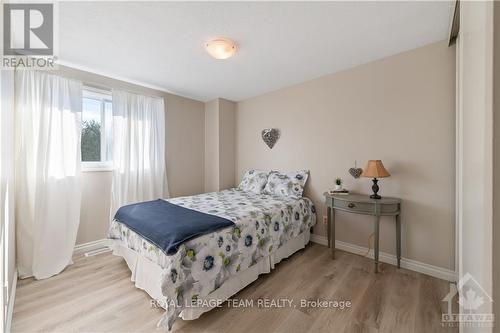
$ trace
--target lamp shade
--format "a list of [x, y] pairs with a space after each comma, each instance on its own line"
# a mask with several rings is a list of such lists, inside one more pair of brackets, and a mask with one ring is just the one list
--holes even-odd
[[385, 168], [381, 160], [369, 160], [366, 167], [363, 171], [362, 175], [363, 177], [372, 178], [380, 178], [389, 177], [390, 175], [388, 171]]

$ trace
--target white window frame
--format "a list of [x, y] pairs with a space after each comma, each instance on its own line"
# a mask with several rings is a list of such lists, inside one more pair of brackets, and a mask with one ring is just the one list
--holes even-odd
[[[96, 100], [100, 101], [101, 107], [101, 143], [100, 141], [101, 147], [100, 151], [101, 153], [101, 161], [82, 161], [82, 172], [109, 171], [113, 170], [113, 160], [106, 160], [107, 148], [108, 141], [106, 130], [105, 132], [106, 127], [105, 104], [107, 102], [112, 103], [111, 91], [99, 89], [94, 87], [84, 86], [82, 93], [82, 106], [83, 104], [83, 98], [87, 98]], [[82, 110], [83, 113], [83, 107]]]

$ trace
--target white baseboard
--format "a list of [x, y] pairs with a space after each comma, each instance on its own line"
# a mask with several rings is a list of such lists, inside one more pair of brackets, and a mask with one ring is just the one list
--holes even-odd
[[[407, 269], [449, 281], [456, 282], [457, 278], [455, 271], [435, 266], [410, 259], [401, 258], [401, 267]], [[336, 249], [342, 250], [348, 252], [359, 255], [363, 255], [368, 252], [368, 248], [336, 240], [335, 245]], [[397, 258], [395, 255], [383, 252], [379, 252], [379, 261], [390, 264], [395, 265], [397, 264]], [[326, 246], [329, 244], [326, 236], [311, 234], [311, 241]], [[370, 250], [367, 256], [372, 259], [374, 258], [373, 250]]]
[[87, 252], [89, 252], [108, 247], [110, 247], [112, 243], [110, 239], [102, 239], [90, 242], [81, 244], [75, 246], [73, 254], [81, 254]]
[[11, 332], [11, 328], [13, 312], [15, 300], [16, 290], [17, 286], [18, 274], [17, 269], [15, 269], [12, 285], [10, 292], [9, 300], [7, 308], [5, 333], [6, 332]]

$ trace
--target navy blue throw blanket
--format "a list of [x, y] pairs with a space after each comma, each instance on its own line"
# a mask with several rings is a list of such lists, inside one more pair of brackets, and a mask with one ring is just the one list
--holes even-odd
[[193, 210], [170, 203], [164, 200], [159, 199], [157, 200], [127, 205], [120, 208], [115, 215], [115, 219], [164, 251], [168, 256], [176, 253], [180, 245], [187, 241], [200, 236], [211, 233], [222, 228], [234, 225], [233, 222], [227, 219]]

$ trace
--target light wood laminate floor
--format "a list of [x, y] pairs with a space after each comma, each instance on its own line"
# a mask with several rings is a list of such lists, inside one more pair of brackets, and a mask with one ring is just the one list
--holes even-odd
[[[322, 245], [311, 244], [279, 264], [271, 274], [266, 274], [237, 294], [234, 298], [253, 300], [256, 305], [259, 299], [277, 300], [284, 298], [292, 298], [296, 307], [273, 308], [253, 307], [248, 308], [223, 306], [202, 315], [199, 319], [192, 321], [177, 320], [173, 328], [173, 332], [420, 332], [459, 331], [441, 326], [441, 315], [448, 307], [442, 300], [449, 290], [448, 282], [386, 264], [380, 264], [380, 274], [374, 274], [372, 260], [337, 250], [336, 260], [332, 260], [328, 249]], [[81, 256], [61, 274], [46, 280], [25, 279], [18, 282], [12, 325], [13, 332], [163, 332], [155, 326], [164, 311], [151, 306], [151, 298], [143, 291], [135, 288], [130, 279], [130, 271], [122, 258], [107, 253], [88, 258]], [[352, 307], [347, 309], [300, 307], [301, 299], [314, 300], [319, 298], [326, 300], [351, 300]]]

